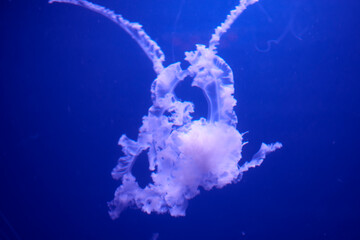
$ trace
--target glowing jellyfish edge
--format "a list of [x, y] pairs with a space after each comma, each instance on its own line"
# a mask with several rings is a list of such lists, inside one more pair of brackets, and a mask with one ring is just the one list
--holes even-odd
[[[267, 154], [282, 147], [281, 143], [262, 144], [260, 149], [249, 162], [239, 166], [243, 144], [242, 134], [236, 130], [237, 118], [233, 109], [237, 102], [233, 96], [234, 90], [233, 74], [231, 69], [223, 59], [216, 55], [216, 47], [219, 43], [221, 37], [236, 19], [249, 5], [254, 4], [258, 0], [240, 0], [239, 4], [215, 30], [207, 47], [203, 45], [196, 45], [196, 51], [185, 52], [185, 60], [191, 64], [186, 70], [181, 69], [179, 61], [164, 68], [163, 63], [165, 57], [157, 43], [150, 38], [138, 23], [132, 23], [110, 10], [84, 0], [51, 0], [50, 3], [55, 2], [68, 3], [81, 6], [103, 15], [117, 24], [127, 32], [139, 45], [144, 51], [152, 62], [157, 77], [152, 84], [151, 90], [153, 105], [149, 108], [148, 115], [143, 117], [143, 123], [140, 128], [137, 141], [129, 139], [126, 135], [122, 135], [119, 142], [124, 154], [119, 160], [112, 172], [113, 179], [121, 179], [122, 183], [117, 189], [113, 200], [109, 203], [110, 215], [113, 219], [117, 218], [124, 209], [130, 206], [136, 207], [149, 214], [152, 212], [161, 213], [169, 212], [171, 216], [185, 216], [188, 200], [198, 195], [200, 187], [209, 190], [215, 187], [221, 188], [228, 184], [239, 181], [246, 170], [260, 166]], [[191, 114], [194, 110], [193, 103], [179, 100], [175, 95], [174, 90], [178, 83], [188, 76], [193, 78], [192, 85], [202, 89], [209, 105], [209, 115], [207, 119], [192, 120]], [[143, 151], [147, 151], [152, 180], [144, 189], [140, 187], [131, 172], [132, 167], [136, 159]]]

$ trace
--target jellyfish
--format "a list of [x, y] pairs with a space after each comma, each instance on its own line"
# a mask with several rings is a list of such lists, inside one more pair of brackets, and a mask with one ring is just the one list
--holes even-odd
[[[226, 33], [232, 24], [247, 7], [257, 2], [257, 0], [240, 0], [237, 6], [215, 30], [207, 46], [198, 43], [194, 51], [185, 52], [185, 60], [190, 64], [186, 69], [182, 69], [179, 62], [164, 66], [165, 55], [156, 42], [150, 38], [139, 23], [133, 23], [127, 20], [123, 16], [103, 7], [84, 0], [50, 0], [50, 3], [55, 2], [67, 3], [78, 5], [103, 15], [113, 21], [129, 34], [138, 44], [152, 62], [154, 71], [157, 75], [151, 86], [152, 105], [144, 117], [136, 140], [128, 138], [125, 134], [121, 136], [118, 143], [122, 148], [123, 155], [111, 173], [113, 178], [121, 181], [120, 186], [116, 189], [113, 200], [108, 203], [110, 217], [114, 219], [118, 217], [125, 208], [132, 207], [138, 208], [147, 214], [156, 213], [160, 214], [169, 213], [172, 217], [185, 216], [189, 200], [198, 195], [201, 189], [210, 190], [216, 188], [222, 188], [226, 185], [240, 181], [244, 172], [261, 165], [267, 154], [272, 152], [282, 147], [281, 143], [277, 142], [269, 144], [262, 143], [260, 149], [250, 160], [240, 165], [242, 149], [245, 144], [243, 136], [237, 129], [237, 118], [234, 108], [236, 101], [234, 97], [234, 84], [232, 68], [216, 53], [222, 35]], [[194, 103], [187, 101], [183, 101], [176, 96], [174, 88], [186, 78], [192, 79], [192, 86], [200, 88], [206, 98], [208, 105], [208, 118], [193, 119]], [[146, 187], [140, 187], [132, 171], [135, 161], [142, 152], [146, 151], [152, 180]]]

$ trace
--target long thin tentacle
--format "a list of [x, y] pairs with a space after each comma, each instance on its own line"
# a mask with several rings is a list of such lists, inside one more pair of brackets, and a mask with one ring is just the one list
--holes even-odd
[[142, 25], [138, 23], [133, 23], [124, 18], [120, 14], [116, 14], [115, 12], [104, 7], [96, 4], [94, 4], [85, 0], [50, 0], [49, 3], [57, 2], [62, 3], [67, 3], [83, 7], [100, 14], [106, 17], [114, 22], [122, 28], [136, 41], [146, 54], [153, 63], [154, 70], [158, 75], [164, 68], [162, 63], [165, 59], [164, 54], [156, 42], [152, 40], [146, 32], [142, 29]]
[[239, 5], [237, 5], [235, 9], [231, 11], [229, 15], [228, 14], [224, 22], [219, 25], [215, 30], [214, 35], [213, 33], [209, 44], [209, 49], [211, 50], [215, 50], [217, 45], [219, 45], [220, 39], [223, 34], [226, 33], [233, 23], [238, 17], [248, 6], [258, 2], [258, 0], [240, 0]]

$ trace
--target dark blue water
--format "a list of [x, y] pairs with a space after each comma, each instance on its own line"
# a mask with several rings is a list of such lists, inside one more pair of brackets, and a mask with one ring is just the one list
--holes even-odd
[[[319, 0], [264, 0], [248, 9], [236, 22], [222, 40], [218, 53], [234, 70], [237, 105], [236, 110], [239, 120], [238, 128], [240, 132], [249, 131], [245, 139], [250, 142], [244, 149], [244, 159], [249, 159], [262, 142], [282, 141], [284, 147], [267, 158], [261, 167], [248, 172], [240, 183], [217, 190], [202, 193], [190, 202], [186, 217], [173, 218], [168, 215], [148, 215], [138, 210], [128, 209], [115, 221], [109, 219], [107, 205], [119, 183], [111, 178], [110, 173], [121, 153], [116, 141], [123, 132], [134, 139], [150, 104], [150, 84], [156, 76], [150, 62], [140, 48], [122, 29], [103, 17], [82, 8], [63, 4], [48, 4], [44, 1], [1, 0], [0, 5], [0, 206], [0, 239], [147, 239], [151, 239], [154, 233], [158, 233], [158, 239], [237, 239], [241, 240], [266, 239], [286, 240], [323, 239], [360, 239], [359, 137], [360, 109], [360, 63], [359, 1]], [[142, 23], [146, 31], [162, 48], [167, 58], [166, 65], [183, 59], [184, 51], [193, 50], [196, 43], [206, 44], [213, 30], [236, 4], [237, 0], [105, 0], [98, 3], [117, 11], [130, 20]], [[185, 82], [177, 91], [182, 99], [194, 101], [198, 111], [196, 117], [205, 116], [207, 107], [199, 90], [189, 88]], [[149, 179], [145, 157], [134, 166], [134, 173], [142, 184]]]

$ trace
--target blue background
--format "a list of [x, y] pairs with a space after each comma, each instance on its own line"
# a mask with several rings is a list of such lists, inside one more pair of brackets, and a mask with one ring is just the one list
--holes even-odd
[[[1, 0], [0, 8], [0, 239], [151, 239], [154, 233], [159, 233], [158, 239], [285, 239], [360, 239], [360, 181], [359, 167], [360, 73], [359, 69], [360, 51], [360, 0], [264, 0], [248, 9], [234, 24], [221, 41], [218, 53], [234, 70], [239, 132], [249, 131], [245, 139], [250, 143], [244, 147], [244, 160], [248, 160], [257, 150], [262, 142], [282, 141], [284, 148], [268, 156], [261, 167], [248, 172], [240, 183], [208, 192], [204, 191], [189, 203], [186, 217], [173, 218], [168, 215], [148, 215], [138, 210], [128, 209], [115, 221], [109, 219], [107, 205], [119, 183], [111, 178], [110, 173], [122, 151], [116, 144], [121, 133], [136, 138], [141, 119], [150, 105], [150, 86], [155, 76], [151, 63], [132, 39], [121, 29], [106, 18], [79, 7], [62, 4], [48, 4], [44, 1]], [[114, 10], [133, 22], [140, 22], [148, 33], [162, 48], [167, 58], [166, 65], [183, 59], [184, 51], [193, 50], [196, 43], [206, 44], [213, 30], [237, 4], [237, 0], [99, 0], [98, 3]], [[197, 111], [195, 118], [206, 115], [206, 102], [199, 89], [189, 88], [190, 81], [181, 84], [176, 91], [181, 99], [195, 101]], [[146, 157], [142, 155], [134, 167], [134, 173], [142, 186], [149, 180]], [[267, 41], [280, 40], [267, 49]]]

